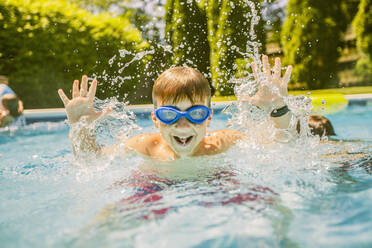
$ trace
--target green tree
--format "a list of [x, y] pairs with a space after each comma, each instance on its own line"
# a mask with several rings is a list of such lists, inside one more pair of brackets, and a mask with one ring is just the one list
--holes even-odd
[[[130, 100], [135, 101], [138, 89], [142, 86], [138, 71], [143, 71], [144, 63], [140, 60], [127, 66], [120, 74], [119, 69], [131, 60], [134, 56], [119, 57], [118, 49], [127, 49], [131, 54], [136, 54], [148, 45], [142, 40], [140, 32], [132, 26], [129, 20], [125, 18], [113, 18], [108, 12], [95, 15], [63, 0], [50, 1], [44, 0], [33, 1], [17, 0], [0, 1], [0, 74], [9, 75], [11, 86], [24, 102], [26, 108], [53, 107], [62, 106], [55, 91], [62, 87], [67, 93], [71, 88], [73, 79], [80, 78], [83, 73], [89, 75], [96, 74], [101, 85], [97, 93], [98, 97], [105, 98], [109, 96], [122, 96], [130, 92]], [[115, 55], [111, 63], [108, 61]]]
[[151, 102], [151, 97], [152, 86], [159, 74], [171, 66], [170, 52], [163, 46], [164, 42], [164, 32], [163, 27], [164, 21], [163, 10], [164, 4], [160, 1], [136, 0], [67, 0], [77, 4], [81, 7], [87, 9], [93, 13], [109, 12], [113, 15], [127, 19], [141, 32], [143, 39], [147, 41], [151, 50], [152, 50], [151, 56], [147, 56], [147, 60], [144, 71], [141, 76], [143, 76], [142, 81], [145, 83], [141, 90], [141, 95], [139, 96], [143, 102]]
[[115, 6], [123, 0], [68, 0], [68, 2], [77, 4], [79, 7], [87, 9], [90, 11], [95, 12], [100, 12], [104, 11], [104, 12], [109, 10], [111, 6]]
[[[236, 61], [240, 59], [244, 59], [243, 53], [247, 52], [247, 41], [258, 41], [265, 44], [264, 34], [262, 31], [262, 23], [258, 9], [259, 0], [256, 0], [254, 5], [249, 5], [248, 1], [232, 0], [202, 0], [198, 1], [180, 0], [168, 0], [166, 7], [166, 36], [174, 51], [173, 64], [182, 64], [188, 61], [206, 75], [216, 89], [216, 94], [228, 95], [233, 93], [233, 85], [228, 84], [228, 79], [234, 75], [236, 70]], [[258, 25], [255, 26], [255, 32], [258, 37], [250, 33], [251, 29], [251, 19], [253, 14], [253, 10], [257, 10], [257, 16]]]
[[338, 66], [337, 61], [339, 57], [339, 47], [341, 35], [345, 28], [344, 24], [339, 22], [339, 19], [342, 15], [341, 0], [328, 1], [320, 0], [289, 0], [287, 8], [287, 18], [283, 26], [281, 43], [283, 48], [284, 56], [284, 63], [288, 65], [290, 64], [294, 65], [292, 76], [292, 80], [298, 82], [305, 83], [309, 89], [324, 88], [333, 84], [337, 83], [337, 72]]
[[357, 62], [356, 69], [357, 74], [363, 77], [364, 80], [370, 82], [372, 81], [372, 31], [371, 33], [372, 27], [372, 0], [361, 0], [357, 14], [353, 22], [353, 26], [356, 33], [357, 39], [357, 48], [361, 55]]
[[285, 7], [286, 7], [282, 1], [276, 0], [271, 0], [273, 1], [268, 1], [263, 3], [264, 5], [264, 11], [263, 15], [266, 21], [266, 23], [264, 27], [266, 34], [267, 38], [266, 42], [269, 43], [276, 43], [280, 44], [280, 35], [285, 17]]
[[343, 11], [343, 15], [344, 16], [340, 17], [339, 21], [344, 21], [345, 23], [345, 27], [351, 24], [354, 18], [358, 11], [358, 7], [361, 0], [342, 0], [341, 7]]
[[168, 0], [165, 6], [165, 23], [166, 21], [165, 37], [168, 44], [172, 46], [173, 50], [172, 63], [175, 65], [180, 65], [187, 64], [198, 68], [204, 75], [208, 75], [210, 66], [209, 57], [209, 45], [207, 37], [208, 36], [207, 21], [205, 10], [200, 2], [184, 0]]
[[[263, 22], [261, 16], [259, 1], [255, 1], [225, 0], [220, 0], [214, 1], [210, 0], [207, 5], [208, 27], [208, 38], [211, 49], [210, 53], [210, 57], [212, 81], [217, 90], [217, 94], [225, 95], [229, 95], [233, 94], [233, 84], [227, 84], [228, 79], [236, 74], [236, 64], [238, 60], [246, 60], [247, 56], [241, 53], [247, 53], [247, 49], [253, 49], [252, 45], [249, 45], [248, 42], [252, 42], [261, 43], [261, 51], [264, 51], [265, 45], [265, 34], [263, 31]], [[250, 55], [253, 55], [254, 50], [249, 50]], [[253, 21], [254, 26], [251, 25]]]

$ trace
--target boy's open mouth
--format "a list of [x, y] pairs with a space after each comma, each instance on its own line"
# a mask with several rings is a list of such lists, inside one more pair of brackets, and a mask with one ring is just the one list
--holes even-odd
[[179, 136], [173, 136], [173, 137], [177, 144], [181, 145], [182, 146], [186, 146], [190, 143], [194, 136], [181, 137]]

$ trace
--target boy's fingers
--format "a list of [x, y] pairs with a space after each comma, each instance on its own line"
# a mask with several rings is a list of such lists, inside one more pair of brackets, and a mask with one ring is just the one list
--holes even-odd
[[85, 74], [83, 77], [82, 75], [82, 81], [80, 91], [80, 96], [85, 97], [87, 95], [88, 85], [88, 78]]
[[251, 63], [252, 71], [254, 76], [257, 81], [259, 80], [257, 72], [257, 68], [254, 62]]
[[97, 80], [95, 78], [92, 82], [91, 86], [89, 88], [88, 96], [89, 100], [93, 101], [96, 93], [97, 84]]
[[280, 58], [277, 57], [275, 60], [274, 71], [274, 80], [275, 80], [279, 81], [281, 74], [281, 62]]
[[73, 85], [72, 98], [75, 98], [79, 96], [79, 82], [78, 80], [74, 80]]
[[287, 68], [287, 69], [283, 77], [283, 84], [287, 85], [289, 82], [292, 70], [292, 66], [290, 64]]
[[268, 60], [268, 56], [267, 55], [263, 55], [262, 57], [263, 69], [264, 72], [268, 78], [269, 81], [271, 77], [271, 72], [270, 65]]
[[61, 88], [60, 90], [59, 88], [58, 93], [65, 106], [69, 103], [70, 100], [68, 98], [65, 94], [63, 90]]

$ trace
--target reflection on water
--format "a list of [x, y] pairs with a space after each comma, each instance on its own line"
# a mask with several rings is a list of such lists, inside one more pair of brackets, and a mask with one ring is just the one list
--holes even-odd
[[[68, 139], [68, 127], [64, 124], [36, 124], [21, 130], [1, 132], [2, 141], [0, 145], [1, 167], [0, 193], [1, 197], [0, 210], [1, 216], [0, 239], [3, 246], [68, 247], [178, 246], [224, 246], [241, 247], [248, 243], [254, 246], [361, 246], [372, 242], [370, 237], [371, 219], [370, 205], [372, 201], [371, 195], [372, 145], [364, 135], [364, 129], [353, 133], [354, 140], [343, 139], [339, 127], [348, 128], [341, 121], [349, 115], [354, 115], [355, 109], [351, 108], [342, 113], [330, 116], [339, 135], [334, 141], [320, 142], [316, 137], [288, 144], [265, 145], [256, 143], [241, 143], [225, 154], [185, 159], [167, 162], [155, 162], [139, 156], [114, 156], [82, 161], [74, 161]], [[359, 108], [358, 116], [348, 123], [350, 129], [355, 129], [353, 123], [358, 126], [368, 124], [370, 109], [366, 106], [363, 113]], [[213, 129], [222, 127], [227, 119], [221, 115], [216, 117]], [[143, 132], [155, 131], [145, 123]]]
[[[341, 228], [353, 228], [360, 225], [371, 225], [364, 221], [367, 216], [354, 217], [356, 222], [347, 221], [359, 206], [343, 202], [350, 192], [350, 184], [359, 184], [357, 192], [369, 192], [372, 181], [367, 174], [363, 173], [367, 178], [366, 182], [360, 183], [352, 174], [364, 167], [371, 169], [372, 157], [363, 153], [345, 154], [343, 149], [347, 150], [347, 145], [335, 144], [319, 144], [320, 152], [311, 156], [304, 156], [307, 151], [302, 154], [294, 147], [285, 146], [273, 149], [268, 148], [263, 151], [235, 148], [225, 155], [189, 159], [160, 163], [144, 160], [139, 162], [139, 168], [132, 170], [128, 176], [113, 183], [105, 192], [120, 191], [121, 195], [111, 204], [100, 210], [94, 220], [75, 234], [75, 238], [66, 242], [73, 247], [84, 246], [88, 244], [120, 246], [123, 242], [129, 246], [175, 246], [179, 247], [200, 246], [242, 246], [247, 242], [253, 245], [284, 246], [293, 246], [315, 243], [306, 235], [310, 231], [319, 235], [317, 228], [324, 221], [329, 221]], [[349, 241], [345, 236], [335, 235], [335, 240], [323, 243], [321, 238], [318, 244], [337, 244], [342, 237], [344, 243]], [[333, 209], [336, 204], [345, 211], [343, 216]], [[316, 223], [306, 218], [319, 218]], [[350, 236], [352, 244], [357, 241]], [[333, 228], [325, 226], [326, 231]], [[322, 234], [325, 240], [327, 235]], [[332, 153], [334, 159], [330, 159]]]

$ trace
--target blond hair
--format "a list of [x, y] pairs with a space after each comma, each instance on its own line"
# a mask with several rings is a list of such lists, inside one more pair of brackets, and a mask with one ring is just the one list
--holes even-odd
[[211, 91], [208, 80], [197, 70], [189, 67], [175, 67], [167, 70], [162, 73], [155, 82], [152, 93], [153, 102], [156, 109], [157, 105], [157, 99], [160, 98], [162, 102], [171, 102], [176, 103], [182, 100], [188, 99], [192, 103], [205, 101], [205, 99], [208, 99], [208, 106], [210, 106]]

